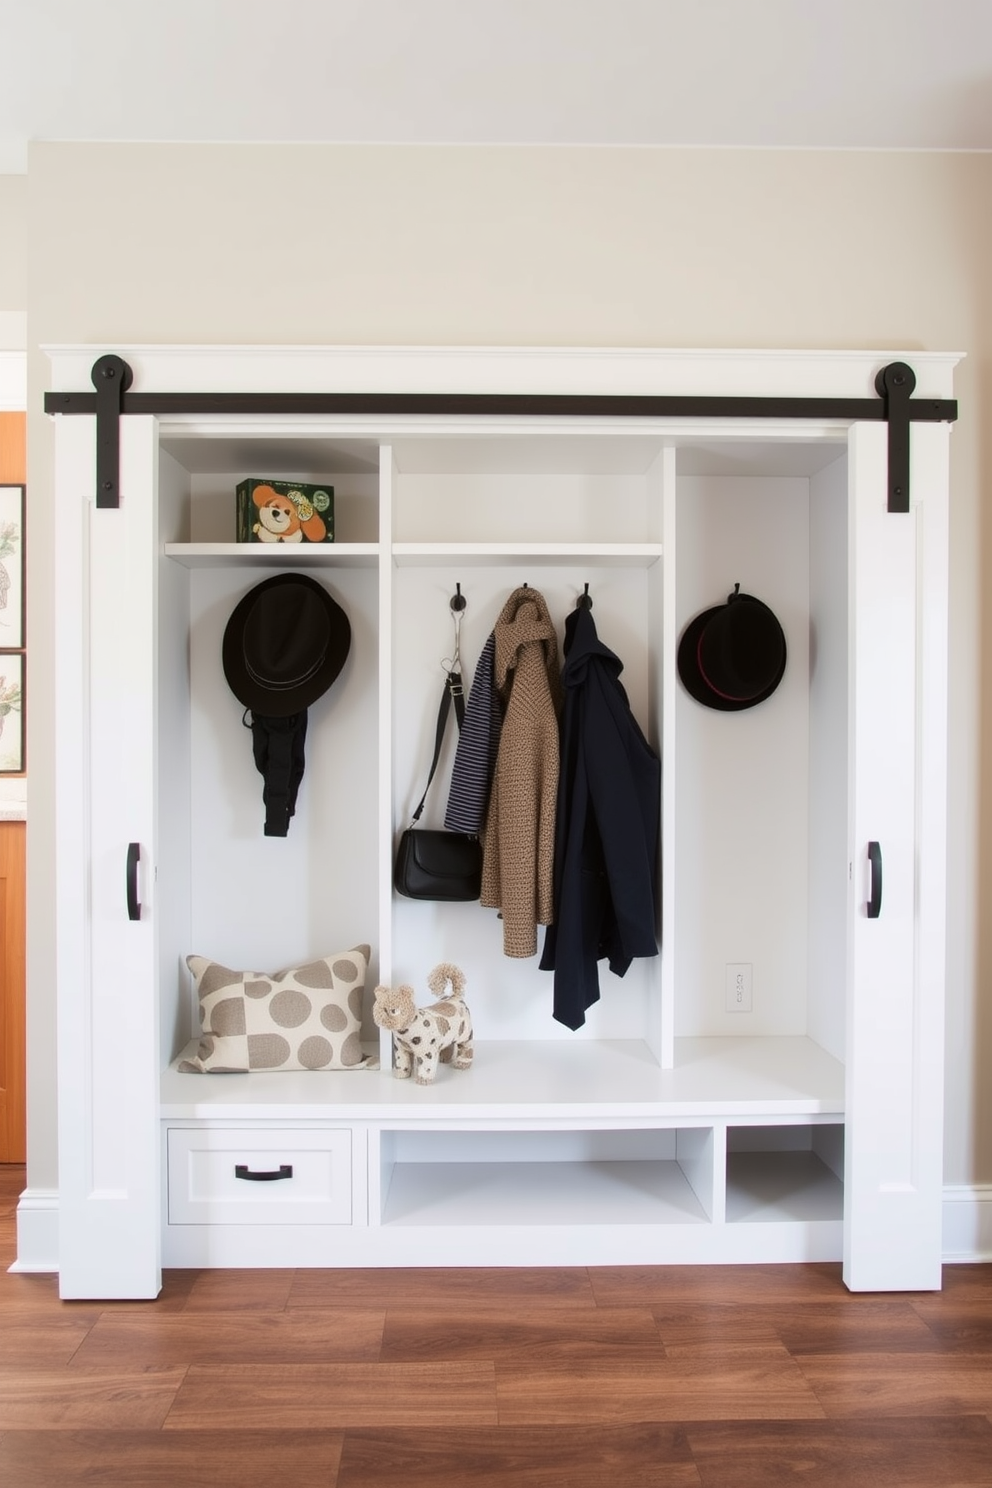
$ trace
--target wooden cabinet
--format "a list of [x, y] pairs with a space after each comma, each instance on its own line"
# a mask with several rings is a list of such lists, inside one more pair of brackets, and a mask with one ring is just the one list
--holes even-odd
[[[913, 499], [909, 514], [886, 510], [886, 425], [820, 416], [796, 420], [450, 413], [225, 416], [176, 412], [122, 418], [120, 509], [95, 509], [93, 419], [57, 419], [59, 652], [58, 883], [62, 1295], [154, 1296], [165, 1265], [347, 1265], [596, 1263], [837, 1259], [855, 1290], [940, 1286], [948, 426], [912, 425]], [[601, 968], [602, 998], [577, 1034], [552, 1021], [550, 977], [532, 960], [507, 960], [493, 910], [401, 900], [391, 890], [392, 853], [425, 779], [456, 583], [468, 601], [460, 640], [470, 673], [507, 593], [524, 581], [541, 590], [559, 627], [588, 583], [599, 635], [620, 657], [633, 711], [663, 760], [659, 950], [619, 979]], [[196, 1076], [175, 1067], [196, 1026], [186, 954], [266, 971], [362, 942], [374, 948], [370, 981], [410, 982], [426, 1002], [426, 973], [442, 959], [464, 968], [478, 1047], [470, 1073], [443, 1068], [430, 1088], [394, 1080], [383, 1040], [381, 1070]], [[881, 360], [864, 354], [164, 349], [126, 352], [141, 391], [306, 391], [795, 394], [868, 398]], [[221, 638], [233, 605], [258, 580], [293, 564], [325, 584], [352, 621], [352, 652], [334, 687], [310, 709], [306, 776], [288, 838], [263, 838], [260, 776], [221, 665]], [[677, 639], [690, 619], [739, 584], [773, 607], [787, 635], [788, 665], [780, 688], [761, 706], [734, 714], [700, 707], [677, 678]], [[336, 543], [290, 550], [233, 543], [236, 481], [261, 474], [334, 484]], [[294, 1171], [263, 1201], [244, 1202], [229, 1172], [241, 1144]], [[86, 388], [95, 351], [78, 347], [53, 356], [55, 388]], [[949, 397], [953, 357], [914, 357], [920, 395]], [[869, 920], [869, 842], [879, 842], [885, 869], [882, 915]], [[124, 861], [137, 843], [140, 919], [127, 918]], [[302, 1130], [307, 1153], [335, 1151], [333, 1187], [296, 1157]], [[728, 997], [728, 967], [749, 967], [750, 1011]], [[439, 825], [443, 788], [427, 813]]]

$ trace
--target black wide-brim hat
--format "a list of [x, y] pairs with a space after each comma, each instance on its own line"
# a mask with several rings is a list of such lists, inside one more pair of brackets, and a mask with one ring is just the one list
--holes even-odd
[[784, 676], [787, 654], [786, 641], [782, 626], [770, 608], [752, 595], [740, 593], [738, 585], [725, 603], [702, 611], [689, 622], [680, 640], [677, 659], [679, 675], [687, 691], [698, 702], [716, 710], [737, 711], [752, 707], [770, 697]]
[[238, 602], [228, 621], [222, 641], [222, 668], [233, 693], [242, 704], [263, 717], [285, 717], [309, 707], [333, 684], [348, 657], [352, 631], [346, 613], [322, 586], [305, 574], [279, 574], [256, 585]]

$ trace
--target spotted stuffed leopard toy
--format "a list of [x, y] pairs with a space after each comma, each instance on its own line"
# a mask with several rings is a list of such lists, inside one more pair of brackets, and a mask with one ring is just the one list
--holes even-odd
[[[429, 1006], [417, 1009], [413, 989], [405, 984], [394, 989], [383, 985], [375, 986], [373, 1017], [377, 1025], [393, 1033], [394, 1075], [400, 1079], [409, 1078], [412, 1071], [415, 1084], [428, 1085], [434, 1081], [439, 1061], [450, 1063], [457, 1069], [470, 1069], [473, 1058], [473, 1030], [470, 1012], [463, 999], [465, 976], [454, 964], [441, 963], [428, 975], [428, 988], [441, 999]], [[451, 990], [446, 996], [441, 996], [449, 983]]]

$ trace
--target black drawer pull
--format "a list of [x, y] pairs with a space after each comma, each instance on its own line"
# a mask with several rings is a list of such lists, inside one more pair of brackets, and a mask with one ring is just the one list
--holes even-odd
[[293, 1178], [293, 1167], [289, 1164], [280, 1165], [278, 1171], [251, 1171], [247, 1165], [237, 1164], [235, 1168], [235, 1177], [244, 1181], [263, 1182], [276, 1181]]

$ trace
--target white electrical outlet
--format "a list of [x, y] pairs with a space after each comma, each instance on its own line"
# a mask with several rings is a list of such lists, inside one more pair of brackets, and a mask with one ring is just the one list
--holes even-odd
[[731, 1013], [752, 1013], [752, 963], [726, 963], [726, 1012]]

